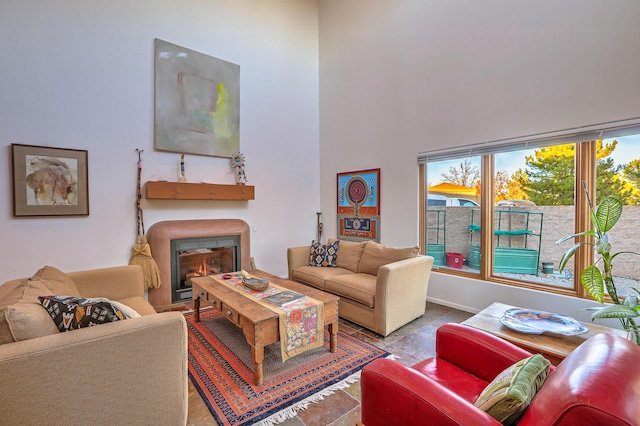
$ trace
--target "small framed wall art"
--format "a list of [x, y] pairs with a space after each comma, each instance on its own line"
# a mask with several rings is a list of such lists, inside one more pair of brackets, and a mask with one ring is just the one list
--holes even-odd
[[14, 217], [29, 216], [84, 216], [89, 215], [88, 170], [88, 152], [84, 150], [68, 149], [27, 145], [12, 144], [13, 212]]

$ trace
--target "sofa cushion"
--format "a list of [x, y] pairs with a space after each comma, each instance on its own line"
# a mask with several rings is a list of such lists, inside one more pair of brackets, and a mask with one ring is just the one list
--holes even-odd
[[369, 274], [344, 274], [328, 278], [325, 282], [325, 290], [341, 297], [347, 298], [363, 304], [372, 308], [375, 308], [375, 294], [377, 277]]
[[[126, 319], [141, 317], [141, 315], [132, 307], [120, 301], [113, 300], [106, 298], [91, 298], [90, 300], [94, 302], [108, 302], [123, 313]], [[136, 298], [131, 298], [134, 299]]]
[[24, 280], [12, 280], [0, 286], [0, 344], [8, 343], [58, 333], [57, 329], [41, 306], [37, 297], [47, 295], [62, 294], [75, 296], [79, 295], [76, 285], [66, 274], [51, 266], [45, 266], [34, 274], [31, 278]]
[[337, 267], [346, 269], [356, 273], [358, 272], [358, 268], [365, 245], [367, 241], [360, 242], [356, 242], [341, 240], [330, 239], [327, 241], [331, 244], [334, 241], [340, 241], [340, 247], [337, 255], [336, 264]]
[[309, 266], [322, 267], [336, 267], [336, 260], [339, 249], [340, 241], [334, 241], [325, 245], [315, 241], [313, 241], [310, 247], [310, 257]]
[[339, 267], [333, 268], [324, 268], [309, 266], [296, 267], [292, 272], [292, 276], [293, 280], [305, 283], [323, 290], [325, 289], [325, 279], [338, 275], [353, 274], [353, 272]]
[[537, 354], [519, 361], [502, 372], [488, 385], [476, 401], [475, 405], [505, 425], [515, 425], [519, 419], [529, 405], [531, 401], [546, 379], [551, 363], [541, 355]]
[[32, 280], [39, 280], [52, 292], [47, 294], [50, 294], [73, 296], [80, 296], [80, 293], [74, 281], [63, 272], [51, 266], [44, 266], [43, 268], [37, 271], [31, 279]]
[[[42, 294], [47, 294], [49, 291], [42, 282], [28, 280], [16, 280], [10, 281], [0, 286], [0, 344], [4, 344], [26, 339], [22, 332], [31, 328], [39, 330], [38, 319], [35, 317], [33, 323], [25, 312], [30, 308], [25, 308], [21, 305], [30, 303], [39, 306], [37, 297]], [[40, 316], [40, 320], [44, 325], [51, 320], [43, 321], [44, 317]], [[46, 334], [45, 329], [41, 333]]]
[[[141, 316], [156, 314], [157, 312], [153, 306], [145, 299], [143, 297], [136, 296], [132, 297], [119, 299], [116, 301], [125, 305], [134, 310]], [[121, 309], [129, 318], [134, 316], [129, 315], [128, 311], [121, 308]], [[115, 305], [119, 307], [121, 306]]]
[[91, 299], [69, 296], [54, 296], [43, 296], [39, 297], [40, 302], [56, 325], [59, 331], [63, 332], [126, 319], [124, 313], [112, 303], [104, 301], [96, 301]]
[[0, 320], [0, 344], [30, 339], [59, 333], [56, 325], [51, 321], [49, 316], [45, 310], [43, 310], [39, 303], [25, 302], [18, 302], [6, 308]]
[[50, 291], [43, 283], [37, 280], [25, 279], [21, 280], [12, 280], [0, 286], [0, 310], [22, 301], [30, 301], [39, 304], [37, 297], [43, 294], [48, 294]]
[[384, 265], [409, 258], [417, 257], [420, 248], [416, 246], [412, 247], [400, 248], [385, 246], [373, 241], [367, 241], [365, 245], [359, 265], [358, 272], [374, 275], [377, 275], [379, 267]]

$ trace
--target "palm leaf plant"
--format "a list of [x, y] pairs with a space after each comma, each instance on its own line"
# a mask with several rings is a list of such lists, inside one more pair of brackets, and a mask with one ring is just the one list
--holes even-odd
[[[613, 197], [605, 197], [594, 210], [585, 185], [585, 192], [587, 196], [592, 224], [595, 229], [563, 237], [556, 244], [582, 236], [590, 236], [594, 238], [594, 242], [581, 241], [577, 242], [564, 253], [560, 261], [560, 272], [564, 269], [567, 263], [574, 255], [579, 247], [583, 245], [592, 246], [599, 257], [594, 264], [587, 267], [580, 274], [581, 283], [589, 295], [604, 306], [586, 309], [594, 312], [591, 317], [592, 321], [599, 319], [618, 318], [625, 330], [632, 333], [636, 344], [640, 345], [640, 328], [633, 319], [640, 316], [640, 307], [637, 294], [621, 299], [618, 295], [612, 272], [612, 264], [614, 259], [621, 254], [631, 254], [640, 255], [640, 253], [627, 251], [611, 253], [611, 244], [609, 232], [622, 216], [623, 206], [621, 201]], [[613, 303], [605, 305], [605, 288]], [[637, 288], [632, 288], [639, 296], [640, 292]]]

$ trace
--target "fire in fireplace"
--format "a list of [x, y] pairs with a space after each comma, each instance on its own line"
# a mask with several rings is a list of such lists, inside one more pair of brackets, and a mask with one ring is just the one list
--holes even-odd
[[241, 270], [240, 251], [240, 235], [230, 235], [228, 236], [220, 236], [174, 239], [170, 241], [172, 284], [172, 303], [175, 303], [192, 299], [191, 280], [196, 277]]

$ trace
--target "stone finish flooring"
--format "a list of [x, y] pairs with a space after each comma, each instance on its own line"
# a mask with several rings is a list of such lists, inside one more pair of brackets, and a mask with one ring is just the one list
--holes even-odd
[[[340, 318], [339, 327], [341, 331], [359, 338], [385, 350], [398, 357], [398, 361], [406, 365], [412, 365], [425, 358], [435, 356], [435, 331], [441, 325], [447, 322], [454, 322], [459, 323], [472, 316], [472, 314], [428, 302], [425, 315], [400, 328], [385, 338], [346, 320]], [[298, 412], [297, 416], [279, 424], [283, 426], [354, 426], [360, 419], [360, 390], [359, 383], [353, 383], [350, 387], [338, 391], [316, 404], [310, 404], [308, 408]], [[193, 385], [189, 381], [188, 418], [187, 425], [217, 425], [216, 421]]]

